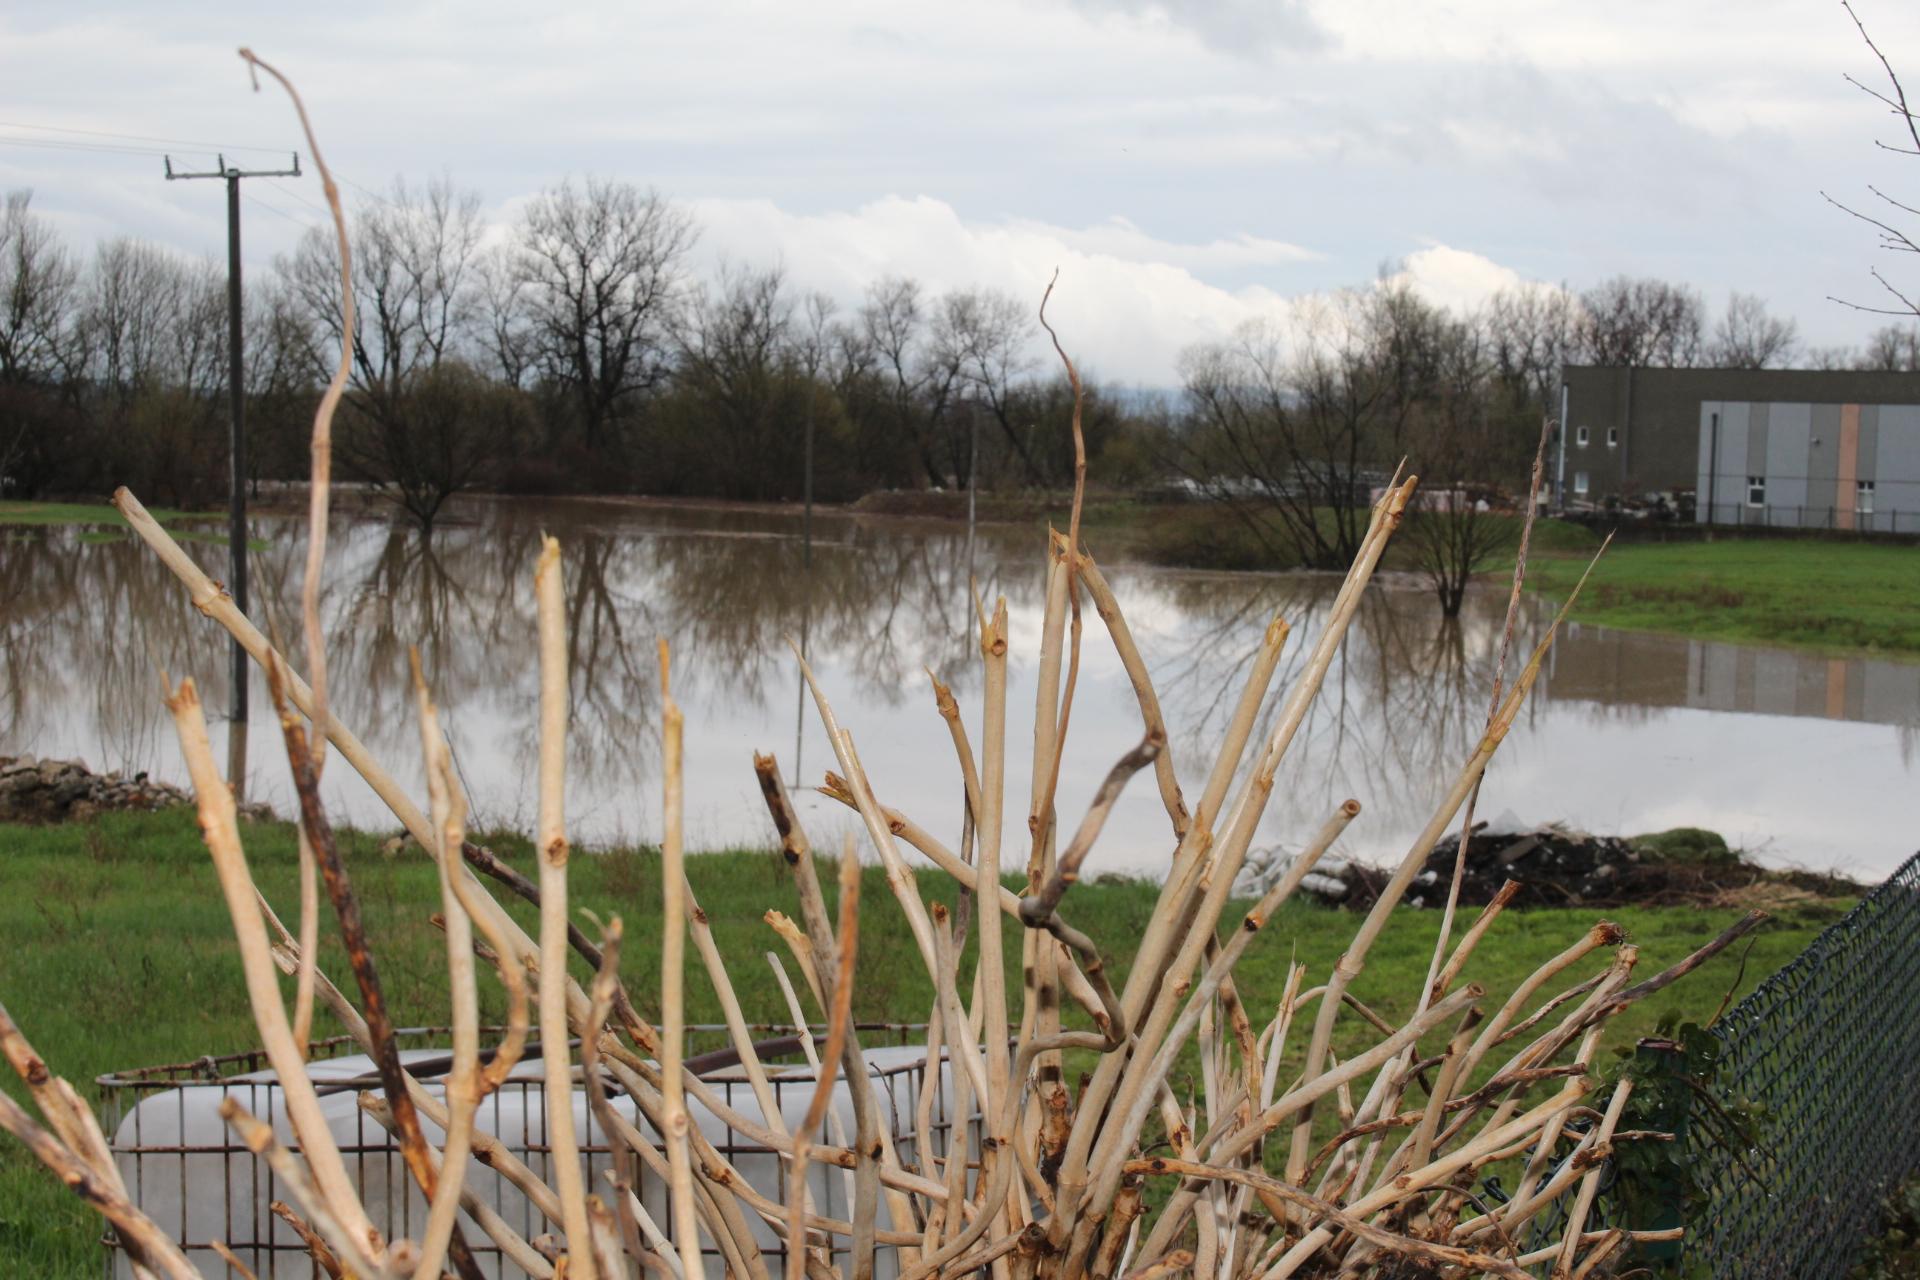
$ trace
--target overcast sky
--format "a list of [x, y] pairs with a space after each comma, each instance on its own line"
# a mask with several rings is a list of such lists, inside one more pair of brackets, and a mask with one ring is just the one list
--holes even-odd
[[[1366, 282], [1396, 263], [1435, 299], [1462, 306], [1521, 279], [1585, 286], [1623, 271], [1694, 283], [1717, 309], [1731, 288], [1761, 294], [1819, 344], [1856, 342], [1881, 321], [1846, 311], [1829, 294], [1875, 302], [1873, 233], [1823, 202], [1821, 192], [1865, 202], [1869, 182], [1920, 204], [1920, 161], [1873, 148], [1899, 139], [1888, 114], [1842, 77], [1885, 83], [1843, 8], [1826, 0], [1582, 0], [1398, 0], [1091, 0], [646, 4], [395, 3], [289, 7], [210, 0], [194, 5], [9, 2], [0, 12], [0, 188], [33, 187], [35, 204], [80, 245], [129, 232], [197, 253], [224, 254], [224, 201], [219, 184], [162, 181], [160, 149], [188, 167], [212, 167], [214, 149], [263, 167], [300, 141], [285, 97], [251, 91], [234, 47], [245, 43], [295, 77], [349, 196], [441, 172], [481, 193], [489, 217], [507, 222], [527, 195], [568, 174], [596, 173], [655, 187], [697, 214], [700, 267], [780, 260], [796, 284], [855, 301], [865, 283], [884, 273], [912, 274], [934, 288], [991, 284], [1035, 299], [1054, 266], [1063, 272], [1054, 315], [1071, 347], [1101, 376], [1142, 386], [1171, 384], [1177, 350], [1312, 292]], [[247, 260], [263, 265], [322, 215], [316, 179], [245, 183]], [[1858, 0], [1861, 17], [1920, 92], [1920, 6], [1909, 0]]]

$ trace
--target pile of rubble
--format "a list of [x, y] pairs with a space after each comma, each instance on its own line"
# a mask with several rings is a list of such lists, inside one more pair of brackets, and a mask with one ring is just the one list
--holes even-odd
[[[1512, 906], [1734, 905], [1761, 886], [1810, 898], [1851, 896], [1861, 887], [1837, 875], [1764, 868], [1744, 860], [1715, 833], [1688, 828], [1637, 837], [1600, 836], [1557, 824], [1525, 826], [1504, 815], [1492, 823], [1476, 824], [1463, 871], [1459, 897], [1461, 905], [1484, 905], [1510, 880], [1519, 884]], [[1329, 905], [1362, 909], [1372, 906], [1391, 878], [1392, 867], [1328, 860], [1302, 879], [1301, 894]], [[1403, 898], [1404, 905], [1417, 908], [1444, 906], [1460, 843], [1456, 832], [1438, 841]], [[1256, 892], [1285, 870], [1288, 859], [1279, 857], [1248, 873], [1248, 888]]]
[[183, 789], [150, 779], [144, 771], [129, 778], [118, 772], [94, 773], [78, 760], [39, 760], [30, 755], [0, 756], [0, 821], [37, 823], [85, 820], [105, 810], [151, 810], [191, 803], [191, 797]]

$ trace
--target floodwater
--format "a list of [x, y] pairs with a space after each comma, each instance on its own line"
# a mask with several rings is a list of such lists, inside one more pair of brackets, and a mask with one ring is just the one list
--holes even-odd
[[[532, 569], [543, 531], [562, 542], [572, 693], [567, 824], [577, 844], [658, 839], [662, 814], [656, 638], [672, 644], [674, 693], [686, 716], [688, 846], [767, 845], [773, 835], [751, 771], [754, 750], [776, 753], [816, 846], [856, 827], [837, 803], [807, 791], [835, 764], [814, 707], [802, 698], [789, 637], [803, 645], [882, 800], [951, 843], [959, 841], [961, 788], [953, 744], [935, 709], [927, 669], [954, 687], [979, 750], [982, 676], [967, 584], [1008, 599], [1011, 624], [1007, 861], [1023, 864], [1045, 536], [1029, 529], [988, 528], [838, 515], [817, 515], [809, 554], [797, 516], [621, 503], [471, 499], [457, 504], [430, 544], [376, 513], [335, 517], [324, 600], [334, 712], [424, 801], [406, 652], [419, 645], [479, 827], [534, 825], [537, 685]], [[1574, 626], [1563, 637], [1488, 775], [1479, 812], [1625, 834], [1686, 824], [1714, 828], [1766, 861], [1884, 876], [1914, 850], [1920, 666], [1866, 657], [1845, 659]], [[143, 545], [60, 529], [12, 529], [0, 544], [0, 749], [185, 779], [157, 672], [197, 676], [212, 717], [225, 716], [228, 643]], [[1295, 848], [1348, 795], [1364, 806], [1339, 848], [1352, 857], [1398, 859], [1470, 752], [1487, 711], [1506, 592], [1480, 590], [1452, 625], [1415, 580], [1377, 579], [1282, 769], [1255, 847], [1272, 852]], [[1188, 802], [1197, 797], [1267, 621], [1278, 613], [1293, 627], [1262, 721], [1269, 726], [1320, 630], [1338, 582], [1328, 575], [1203, 573], [1115, 564], [1105, 568], [1158, 688]], [[1061, 827], [1071, 832], [1102, 776], [1143, 732], [1137, 704], [1100, 619], [1088, 608], [1079, 685], [1059, 787]], [[1086, 871], [1156, 874], [1171, 853], [1170, 826], [1149, 771], [1126, 791]], [[295, 638], [305, 531], [297, 519], [255, 518], [254, 618]], [[264, 684], [256, 672], [247, 796], [288, 812], [289, 785]], [[392, 829], [382, 804], [335, 753], [324, 786], [335, 820]], [[1545, 604], [1526, 601], [1512, 671], [1550, 620]], [[222, 544], [185, 544], [212, 577], [226, 576]], [[215, 721], [215, 751], [224, 762], [224, 721]]]

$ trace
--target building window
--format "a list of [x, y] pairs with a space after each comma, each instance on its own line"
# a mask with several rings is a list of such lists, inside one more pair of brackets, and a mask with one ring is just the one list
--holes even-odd
[[1609, 426], [1607, 433], [1607, 446], [1611, 449], [1617, 447], [1619, 442], [1619, 432], [1617, 427]]
[[1765, 490], [1765, 477], [1749, 475], [1747, 479], [1747, 506], [1756, 508], [1764, 506], [1766, 501]]
[[[1582, 470], [1575, 473], [1573, 484], [1573, 492], [1582, 496], [1589, 492], [1589, 473]], [[1581, 432], [1584, 436], [1584, 427]]]
[[1581, 425], [1576, 428], [1576, 446], [1583, 448], [1589, 444], [1589, 430], [1587, 426]]
[[1855, 513], [1870, 515], [1874, 510], [1874, 503], [1875, 481], [1856, 481], [1855, 490]]

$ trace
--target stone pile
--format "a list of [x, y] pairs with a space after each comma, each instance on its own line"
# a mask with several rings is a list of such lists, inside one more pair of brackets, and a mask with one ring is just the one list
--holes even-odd
[[145, 771], [128, 777], [119, 772], [95, 773], [78, 760], [40, 760], [31, 755], [0, 756], [0, 821], [41, 823], [85, 820], [104, 810], [151, 810], [191, 803], [191, 797], [182, 789], [149, 778]]

